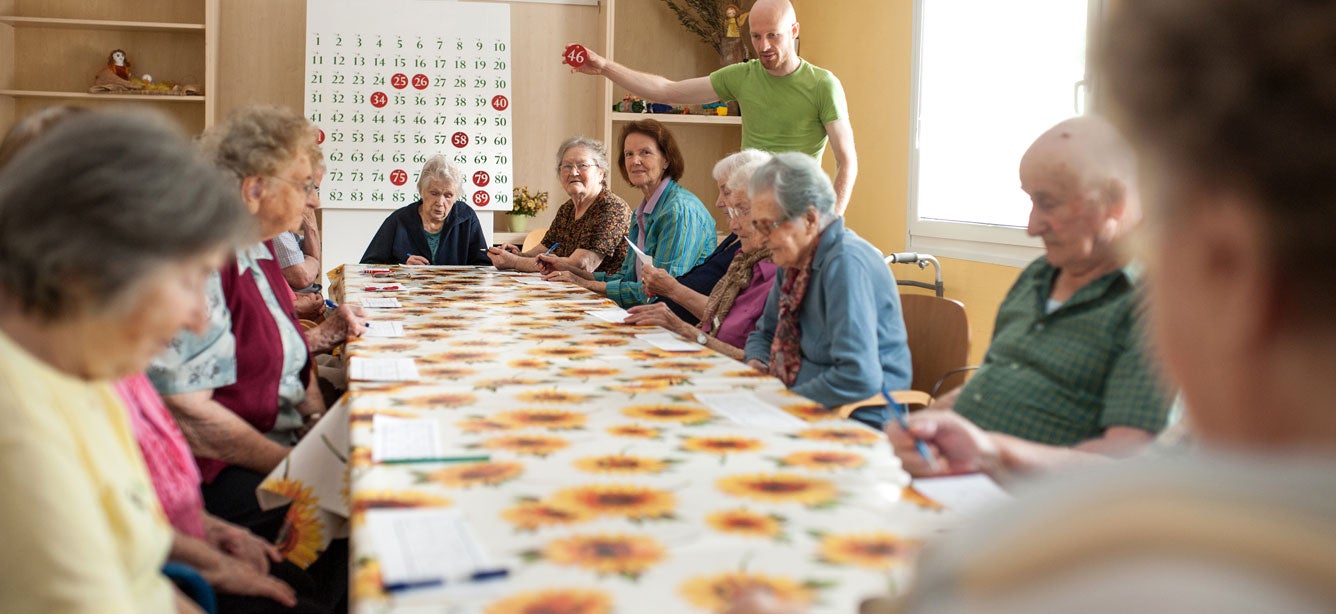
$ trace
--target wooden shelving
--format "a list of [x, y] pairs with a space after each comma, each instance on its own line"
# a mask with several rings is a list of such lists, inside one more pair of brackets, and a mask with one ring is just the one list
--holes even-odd
[[741, 126], [741, 116], [714, 116], [682, 114], [643, 113], [609, 112], [609, 120], [615, 122], [620, 121], [624, 122], [645, 119], [654, 119], [662, 123], [669, 124], [729, 125]]

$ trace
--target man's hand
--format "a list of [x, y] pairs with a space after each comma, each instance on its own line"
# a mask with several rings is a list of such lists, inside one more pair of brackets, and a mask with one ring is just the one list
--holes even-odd
[[[583, 65], [575, 66], [570, 62], [566, 56], [566, 52], [563, 48], [562, 57], [562, 62], [571, 65], [571, 73], [577, 72], [592, 75], [601, 75], [604, 68], [608, 63], [607, 59], [594, 52], [584, 45], [580, 45], [584, 50], [585, 59]], [[580, 62], [574, 62], [575, 65]]]
[[[907, 472], [916, 477], [924, 477], [981, 472], [992, 474], [1000, 465], [1000, 451], [990, 435], [968, 420], [952, 411], [928, 409], [910, 415], [908, 419], [910, 428], [908, 433], [895, 420], [887, 421], [884, 429], [896, 455]], [[915, 438], [924, 442], [938, 462], [935, 472], [916, 449]]]
[[662, 296], [672, 298], [673, 294], [682, 286], [671, 274], [660, 268], [648, 266], [640, 266], [640, 278], [643, 284], [643, 288], [647, 296]]

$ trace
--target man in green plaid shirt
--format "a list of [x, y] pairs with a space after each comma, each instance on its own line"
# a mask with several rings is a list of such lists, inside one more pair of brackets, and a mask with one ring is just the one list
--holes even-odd
[[[999, 308], [994, 336], [983, 364], [966, 385], [941, 397], [932, 409], [915, 417], [914, 434], [934, 444], [947, 462], [946, 471], [958, 471], [1023, 469], [1067, 462], [1083, 453], [1125, 454], [1141, 447], [1167, 425], [1170, 402], [1148, 360], [1140, 323], [1135, 266], [1129, 263], [1123, 239], [1140, 218], [1134, 153], [1103, 119], [1081, 117], [1064, 121], [1040, 136], [1023, 157], [1020, 168], [1022, 187], [1033, 200], [1027, 233], [1042, 238], [1046, 253], [1023, 271]], [[887, 431], [910, 472], [922, 474], [923, 460], [902, 444], [908, 439], [893, 425]], [[970, 442], [968, 453], [956, 454], [951, 439]]]

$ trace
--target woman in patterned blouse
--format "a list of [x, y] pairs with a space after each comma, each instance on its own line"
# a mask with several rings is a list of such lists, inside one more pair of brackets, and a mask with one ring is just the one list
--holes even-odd
[[625, 241], [631, 218], [631, 210], [628, 204], [609, 189], [607, 149], [601, 142], [585, 137], [572, 137], [563, 142], [559, 148], [557, 172], [563, 188], [570, 197], [559, 209], [556, 216], [539, 245], [525, 252], [513, 245], [489, 248], [488, 256], [497, 268], [539, 272], [537, 257], [555, 245], [552, 255], [566, 266], [589, 272], [615, 273], [620, 267], [628, 249]]

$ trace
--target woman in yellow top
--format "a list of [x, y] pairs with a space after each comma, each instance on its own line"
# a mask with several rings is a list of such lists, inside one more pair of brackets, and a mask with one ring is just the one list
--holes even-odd
[[251, 237], [249, 220], [235, 190], [164, 119], [138, 114], [91, 112], [67, 119], [17, 153], [0, 171], [0, 488], [9, 503], [0, 508], [0, 540], [7, 552], [0, 559], [0, 612], [158, 612], [195, 610], [160, 573], [172, 539], [112, 380], [139, 371], [183, 328], [199, 329], [208, 321], [202, 284], [227, 250]]

